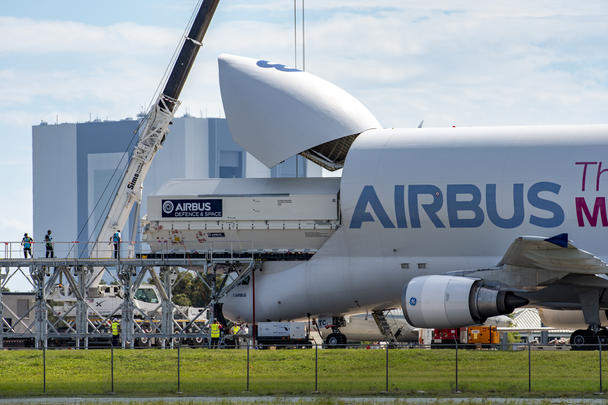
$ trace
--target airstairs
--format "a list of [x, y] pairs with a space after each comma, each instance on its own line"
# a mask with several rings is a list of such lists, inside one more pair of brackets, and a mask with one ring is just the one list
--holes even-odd
[[397, 340], [389, 324], [384, 311], [372, 311], [372, 315], [378, 327], [381, 332], [385, 337], [388, 342], [393, 343], [397, 341]]

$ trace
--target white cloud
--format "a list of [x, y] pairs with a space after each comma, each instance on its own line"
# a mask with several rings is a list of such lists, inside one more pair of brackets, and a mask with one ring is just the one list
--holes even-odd
[[139, 54], [156, 53], [162, 49], [174, 47], [182, 31], [128, 23], [121, 23], [104, 27], [68, 21], [39, 21], [26, 18], [0, 17], [0, 35], [3, 39], [0, 43], [0, 54], [7, 53], [30, 54], [63, 53], [85, 54], [90, 53], [97, 55], [101, 53], [108, 54], [113, 57], [124, 54], [135, 53]]

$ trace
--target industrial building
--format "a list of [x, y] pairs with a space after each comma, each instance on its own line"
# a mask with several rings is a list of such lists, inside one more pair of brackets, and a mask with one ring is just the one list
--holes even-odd
[[[96, 121], [50, 125], [43, 122], [32, 127], [33, 171], [33, 237], [35, 241], [42, 241], [48, 228], [53, 231], [56, 255], [60, 258], [68, 253], [70, 245], [56, 242], [61, 241], [79, 241], [80, 251], [84, 252], [86, 241], [94, 240], [109, 207], [108, 203], [121, 178], [135, 143], [133, 137], [140, 120], [127, 118], [119, 121]], [[146, 197], [155, 192], [170, 179], [236, 178], [249, 177], [263, 178], [272, 177], [321, 177], [321, 167], [301, 157], [291, 157], [270, 170], [233, 141], [225, 119], [219, 118], [198, 118], [187, 115], [174, 119], [165, 143], [156, 157], [144, 182], [141, 216], [147, 212]], [[129, 233], [135, 219], [132, 211], [128, 224], [122, 232], [122, 240], [134, 240]], [[33, 254], [40, 256], [44, 254], [40, 246]]]

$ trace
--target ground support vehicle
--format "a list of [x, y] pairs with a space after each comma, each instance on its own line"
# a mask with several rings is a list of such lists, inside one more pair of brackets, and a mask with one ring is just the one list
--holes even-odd
[[452, 348], [457, 344], [463, 348], [489, 348], [500, 343], [500, 336], [496, 326], [488, 326], [483, 325], [479, 326], [472, 326], [459, 328], [437, 329], [433, 329], [433, 337], [431, 347], [436, 348], [443, 348], [448, 347]]
[[291, 347], [300, 348], [312, 346], [309, 335], [306, 322], [261, 322], [256, 324], [257, 333], [256, 338], [256, 343], [258, 348], [267, 348], [273, 346], [278, 348]]

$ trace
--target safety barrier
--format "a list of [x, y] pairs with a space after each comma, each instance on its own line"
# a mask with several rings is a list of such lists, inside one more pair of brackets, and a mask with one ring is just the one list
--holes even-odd
[[[62, 242], [52, 242], [53, 248], [53, 256], [56, 258], [81, 258], [86, 257], [109, 258], [115, 258], [114, 253], [115, 249], [114, 244], [109, 242], [103, 243], [73, 241]], [[24, 258], [25, 254], [22, 242], [0, 242], [0, 246], [4, 245], [3, 258], [6, 259]], [[121, 241], [119, 244], [119, 252], [121, 258], [133, 257], [134, 253], [141, 250], [141, 242], [131, 241]], [[31, 242], [31, 256], [38, 258], [43, 258], [47, 257], [47, 250], [45, 242], [35, 241]]]
[[238, 349], [216, 349], [183, 347], [178, 344], [172, 349], [119, 350], [115, 349], [93, 350], [47, 350], [33, 351], [7, 350], [0, 352], [0, 396], [36, 395], [42, 393], [54, 395], [95, 395], [108, 393], [158, 395], [180, 393], [191, 395], [240, 394], [244, 391], [253, 394], [293, 394], [318, 393], [326, 395], [360, 395], [384, 393], [394, 395], [438, 395], [464, 392], [479, 395], [566, 395], [603, 394], [603, 347], [593, 344], [587, 348], [596, 350], [571, 351], [567, 345], [559, 346], [524, 344], [510, 344], [510, 350], [497, 350], [496, 346], [483, 350], [466, 350], [455, 344], [441, 350], [429, 350], [430, 346], [385, 344], [349, 345], [339, 349], [329, 349], [322, 345], [295, 346], [285, 345], [266, 346], [266, 350], [245, 341]]
[[[186, 258], [190, 256], [200, 254], [210, 256], [219, 255], [223, 257], [234, 258], [237, 252], [248, 252], [250, 256], [254, 250], [252, 241], [223, 241], [207, 242], [208, 248], [200, 252], [185, 250], [183, 240], [163, 241], [155, 243], [162, 248], [154, 253], [158, 257]], [[114, 242], [106, 242], [102, 243], [74, 241], [52, 242], [53, 248], [53, 258], [116, 258], [116, 248]], [[118, 257], [123, 258], [131, 258], [136, 256], [149, 254], [150, 250], [146, 242], [122, 240], [118, 245]], [[7, 259], [13, 259], [24, 258], [25, 254], [23, 242], [9, 241], [0, 243], [0, 248], [5, 247], [0, 254], [0, 258]], [[35, 258], [44, 258], [48, 257], [47, 253], [46, 242], [42, 241], [31, 242], [30, 253]]]

